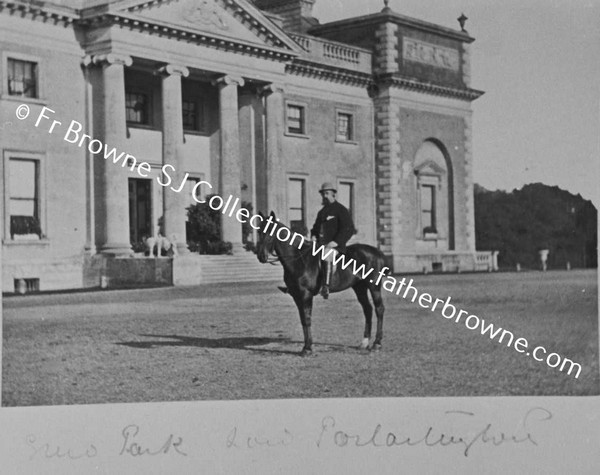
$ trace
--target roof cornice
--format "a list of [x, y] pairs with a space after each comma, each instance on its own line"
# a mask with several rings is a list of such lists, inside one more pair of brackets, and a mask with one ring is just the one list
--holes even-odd
[[394, 23], [398, 25], [411, 27], [416, 29], [463, 42], [470, 43], [476, 39], [469, 36], [467, 32], [456, 30], [418, 19], [399, 14], [390, 10], [372, 14], [331, 22], [316, 26], [310, 29], [308, 33], [318, 36], [344, 28], [358, 26], [369, 26], [378, 25], [384, 23]]
[[24, 17], [29, 17], [32, 19], [40, 19], [44, 21], [52, 21], [56, 24], [70, 25], [78, 20], [80, 16], [79, 10], [55, 5], [50, 5], [43, 2], [27, 2], [20, 0], [6, 1], [0, 0], [0, 13], [7, 13], [10, 15], [18, 14]]
[[431, 95], [449, 97], [469, 101], [473, 101], [482, 96], [484, 91], [468, 88], [458, 88], [438, 85], [421, 81], [396, 74], [385, 74], [375, 76], [374, 81], [377, 86], [386, 86], [423, 93]]
[[316, 63], [296, 58], [294, 61], [286, 66], [286, 73], [306, 77], [344, 84], [363, 87], [367, 87], [373, 85], [373, 76], [369, 74]]

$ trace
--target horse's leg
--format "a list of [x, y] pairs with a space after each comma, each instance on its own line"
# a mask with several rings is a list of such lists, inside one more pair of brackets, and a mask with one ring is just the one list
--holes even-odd
[[363, 309], [364, 314], [365, 318], [365, 326], [363, 338], [359, 348], [364, 349], [368, 348], [371, 335], [372, 325], [372, 312], [373, 308], [369, 301], [368, 296], [367, 287], [364, 282], [360, 282], [352, 287]]
[[372, 345], [371, 349], [376, 350], [380, 350], [382, 345], [383, 327], [383, 321], [385, 306], [384, 308], [383, 300], [381, 294], [381, 289], [371, 285], [370, 290], [371, 296], [374, 302], [377, 319], [377, 327], [375, 339]]
[[308, 292], [303, 292], [302, 294], [293, 296], [293, 297], [298, 309], [303, 330], [304, 336], [304, 346], [300, 354], [302, 356], [308, 356], [312, 354], [312, 343], [311, 320], [312, 314], [313, 296]]

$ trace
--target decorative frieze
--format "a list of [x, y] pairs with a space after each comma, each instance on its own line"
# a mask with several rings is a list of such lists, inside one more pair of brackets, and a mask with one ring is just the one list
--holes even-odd
[[459, 54], [458, 50], [441, 46], [407, 37], [403, 37], [403, 59], [409, 61], [416, 62], [436, 67], [447, 69], [454, 71], [459, 71]]

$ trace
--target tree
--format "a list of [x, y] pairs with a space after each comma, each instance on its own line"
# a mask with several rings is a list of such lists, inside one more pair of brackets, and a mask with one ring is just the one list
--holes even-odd
[[564, 268], [568, 262], [574, 267], [597, 267], [597, 210], [590, 201], [586, 201], [579, 195], [574, 195], [555, 186], [551, 187], [540, 183], [534, 183], [509, 193], [502, 191], [490, 191], [475, 184], [475, 219], [477, 248], [483, 250], [500, 250], [499, 261], [500, 267], [513, 267], [518, 263], [525, 267], [539, 268], [539, 250], [546, 249], [550, 251], [548, 262], [549, 267]]

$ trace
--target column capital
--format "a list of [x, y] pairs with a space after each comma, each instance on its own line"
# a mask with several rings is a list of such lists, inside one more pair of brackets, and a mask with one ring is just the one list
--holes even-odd
[[259, 88], [258, 91], [259, 95], [263, 96], [267, 96], [274, 93], [278, 93], [283, 94], [285, 91], [283, 85], [276, 83], [271, 83], [266, 85]]
[[212, 84], [217, 86], [222, 87], [233, 85], [240, 87], [244, 86], [245, 82], [243, 78], [238, 76], [224, 75], [212, 81]]
[[108, 53], [106, 54], [87, 55], [82, 58], [81, 64], [85, 67], [89, 67], [95, 65], [101, 65], [106, 64], [110, 65], [115, 64], [120, 64], [126, 66], [131, 66], [133, 61], [130, 55], [126, 55], [114, 53]]
[[178, 75], [184, 77], [189, 77], [189, 69], [185, 66], [177, 64], [167, 64], [157, 69], [156, 73], [165, 76]]

